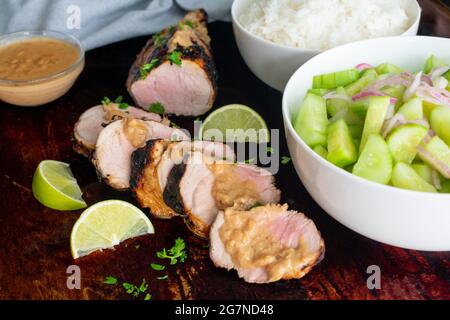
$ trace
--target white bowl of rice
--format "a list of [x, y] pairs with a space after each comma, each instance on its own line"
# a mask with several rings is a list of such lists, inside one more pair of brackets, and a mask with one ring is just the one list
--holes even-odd
[[[418, 30], [421, 12], [421, 8], [416, 0], [234, 0], [231, 12], [234, 33], [239, 50], [247, 65], [258, 78], [268, 85], [282, 92], [287, 82], [293, 73], [304, 63], [321, 52], [348, 43], [365, 39], [393, 36], [415, 36]], [[379, 48], [381, 53], [384, 48]]]

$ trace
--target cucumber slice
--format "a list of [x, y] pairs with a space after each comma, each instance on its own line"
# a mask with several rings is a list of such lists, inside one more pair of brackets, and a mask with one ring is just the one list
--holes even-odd
[[390, 97], [386, 96], [381, 97], [375, 96], [377, 97], [370, 97], [369, 101], [369, 105], [365, 121], [362, 135], [361, 139], [360, 152], [364, 147], [369, 135], [376, 133], [380, 133], [385, 119], [388, 108], [390, 104]]
[[406, 87], [404, 86], [399, 85], [395, 86], [389, 86], [381, 90], [381, 92], [385, 93], [385, 94], [396, 98], [397, 100], [395, 107], [398, 108], [403, 104], [403, 97], [405, 90], [406, 92]]
[[339, 167], [344, 167], [353, 163], [357, 161], [357, 151], [352, 139], [350, 131], [343, 118], [328, 126], [328, 151], [327, 160]]
[[424, 127], [419, 125], [411, 124], [407, 124], [409, 125], [404, 125], [396, 129], [388, 136], [387, 140], [387, 144], [395, 162], [402, 162], [410, 164], [414, 159], [417, 153], [417, 147], [424, 138], [429, 130]]
[[369, 98], [371, 97], [367, 97], [356, 101], [354, 101], [351, 103], [349, 108], [354, 114], [363, 119], [366, 117], [367, 111], [369, 104]]
[[431, 114], [434, 109], [440, 106], [438, 105], [424, 100], [423, 103], [423, 109], [424, 115], [426, 119], [430, 119]]
[[310, 89], [306, 92], [309, 93], [314, 94], [322, 97], [324, 95], [330, 92], [330, 90], [324, 89]]
[[354, 82], [359, 79], [360, 75], [359, 71], [356, 69], [350, 69], [337, 72], [318, 75], [313, 77], [313, 88], [328, 89], [334, 89], [341, 86], [345, 86], [349, 84]]
[[423, 110], [423, 104], [421, 99], [419, 98], [413, 98], [399, 108], [398, 113], [404, 115], [407, 120], [414, 120], [423, 119], [424, 115]]
[[421, 159], [426, 163], [443, 175], [446, 179], [450, 179], [450, 149], [446, 143], [441, 139], [437, 136], [434, 136], [429, 142], [423, 146], [422, 145], [418, 147], [419, 151], [418, 154]]
[[431, 111], [430, 118], [430, 123], [431, 127], [438, 136], [448, 145], [450, 145], [450, 108], [448, 107], [438, 106]]
[[439, 67], [445, 66], [449, 65], [446, 62], [446, 61], [440, 59], [433, 55], [427, 59], [423, 68], [423, 72], [426, 74], [429, 74], [432, 70], [433, 69]]
[[351, 84], [346, 86], [345, 89], [348, 95], [352, 96], [356, 94], [362, 90], [364, 88], [376, 80], [378, 75], [376, 71], [373, 69], [367, 69], [363, 74], [358, 80]]
[[313, 151], [320, 155], [322, 157], [326, 159], [328, 154], [328, 153], [327, 149], [320, 145], [318, 145], [313, 148]]
[[362, 135], [363, 129], [363, 125], [359, 124], [351, 124], [353, 125], [349, 125], [349, 129], [352, 137], [355, 139], [360, 139]]
[[361, 141], [360, 139], [353, 139], [354, 144], [357, 150], [359, 150], [360, 145]]
[[393, 186], [405, 189], [427, 192], [438, 192], [435, 188], [421, 177], [410, 165], [400, 162], [395, 165], [392, 174], [392, 182]]
[[393, 64], [389, 63], [384, 63], [379, 65], [375, 68], [378, 74], [400, 74], [403, 70], [399, 67]]
[[354, 165], [353, 172], [356, 175], [372, 181], [384, 184], [388, 184], [391, 178], [392, 170], [392, 158], [386, 143], [382, 137], [378, 134], [370, 134], [356, 164]]
[[[349, 108], [349, 102], [345, 100], [341, 99], [328, 99], [327, 102], [327, 111], [330, 117], [332, 117], [339, 113], [341, 111]], [[336, 89], [336, 93], [338, 94], [347, 95], [346, 90], [342, 87], [340, 87]]]
[[412, 164], [411, 166], [422, 178], [423, 179], [430, 184], [432, 184], [432, 171], [433, 171], [431, 167], [425, 164]]
[[294, 124], [294, 128], [301, 138], [311, 147], [318, 145], [327, 146], [327, 127], [329, 122], [327, 117], [326, 102], [323, 98], [313, 94], [307, 94], [301, 106], [297, 117]]
[[[449, 81], [450, 81], [450, 70], [448, 71], [447, 72], [443, 74], [443, 77]], [[450, 90], [450, 86], [447, 86], [446, 90], [450, 91], [449, 88]]]

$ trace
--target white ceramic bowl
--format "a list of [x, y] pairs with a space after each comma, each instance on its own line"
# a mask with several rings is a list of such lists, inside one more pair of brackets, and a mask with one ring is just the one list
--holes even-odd
[[[240, 52], [247, 65], [254, 74], [262, 81], [268, 85], [280, 91], [283, 91], [288, 80], [298, 67], [316, 55], [321, 51], [296, 48], [278, 44], [268, 41], [245, 30], [239, 22], [239, 18], [244, 10], [255, 0], [234, 0], [231, 11], [232, 17], [232, 22], [235, 38]], [[413, 23], [409, 29], [402, 34], [402, 36], [413, 36], [417, 34], [421, 13], [421, 9], [417, 1], [413, 0], [408, 8], [406, 8], [409, 16], [413, 17]]]
[[284, 124], [289, 150], [296, 170], [301, 180], [312, 197], [328, 214], [347, 227], [369, 238], [388, 244], [404, 248], [431, 251], [450, 251], [450, 194], [436, 194], [405, 190], [379, 184], [358, 177], [330, 163], [318, 155], [302, 141], [293, 128], [292, 121], [296, 115], [307, 90], [311, 87], [313, 75], [350, 68], [362, 62], [370, 63], [375, 65], [386, 62], [393, 63], [403, 68], [414, 71], [420, 70], [424, 62], [432, 53], [450, 62], [450, 39], [418, 36], [419, 37], [393, 37], [368, 40], [352, 43], [329, 50], [313, 58], [297, 70], [289, 81], [284, 92], [282, 104]]

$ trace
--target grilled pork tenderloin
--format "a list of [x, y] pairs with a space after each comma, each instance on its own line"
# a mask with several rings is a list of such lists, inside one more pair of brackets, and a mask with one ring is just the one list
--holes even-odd
[[161, 116], [155, 113], [148, 112], [140, 108], [130, 106], [126, 109], [120, 109], [118, 104], [113, 103], [106, 105], [97, 105], [86, 110], [80, 117], [74, 127], [74, 140], [73, 147], [76, 152], [89, 157], [95, 149], [96, 143], [101, 130], [110, 122], [123, 118], [135, 118], [145, 120], [151, 120], [161, 122], [162, 120]]
[[266, 170], [250, 164], [238, 164], [222, 160], [212, 159], [196, 152], [192, 152], [188, 161], [174, 166], [169, 175], [164, 193], [164, 199], [167, 205], [186, 216], [186, 223], [190, 230], [200, 237], [207, 238], [209, 233], [209, 228], [219, 211], [232, 206], [239, 202], [249, 205], [273, 203], [280, 202], [280, 191], [274, 186], [275, 180], [271, 173]]
[[[134, 151], [132, 155], [131, 188], [136, 198], [142, 207], [149, 208], [151, 213], [158, 218], [170, 218], [184, 213], [183, 208], [173, 208], [167, 205], [163, 193], [166, 187], [169, 175], [174, 166], [182, 164], [186, 155], [192, 151], [196, 151], [202, 154], [216, 159], [234, 161], [235, 157], [234, 151], [225, 144], [216, 142], [198, 141], [187, 141], [173, 142], [161, 140], [152, 140], [147, 142], [145, 146]], [[169, 199], [169, 203], [177, 203], [177, 201]], [[172, 184], [178, 186], [175, 182]]]
[[266, 205], [253, 208], [249, 210], [236, 208], [229, 208], [224, 211], [219, 212], [210, 230], [210, 257], [217, 267], [236, 270], [241, 278], [250, 283], [267, 283], [285, 279], [301, 278], [305, 275], [318, 263], [322, 260], [325, 248], [324, 242], [314, 223], [301, 213], [289, 210], [287, 205]]
[[130, 70], [126, 85], [129, 92], [138, 106], [146, 108], [153, 103], [159, 102], [165, 107], [165, 111], [170, 114], [190, 116], [202, 115], [212, 107], [217, 93], [217, 74], [210, 47], [210, 40], [206, 26], [207, 20], [207, 14], [203, 9], [188, 13], [178, 25], [165, 29], [151, 38], [137, 57]]
[[138, 148], [144, 146], [146, 141], [154, 139], [166, 139], [170, 141], [183, 140], [187, 140], [190, 138], [182, 131], [154, 121], [127, 118], [113, 122], [107, 126], [101, 131], [97, 140], [95, 151], [92, 158], [92, 161], [96, 168], [99, 176], [105, 183], [114, 188], [120, 190], [124, 190], [128, 189], [130, 185], [131, 161], [132, 153]]

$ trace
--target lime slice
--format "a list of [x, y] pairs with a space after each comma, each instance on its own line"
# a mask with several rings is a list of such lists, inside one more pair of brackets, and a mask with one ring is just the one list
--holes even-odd
[[69, 164], [62, 162], [51, 160], [43, 160], [38, 166], [33, 177], [32, 186], [33, 195], [42, 204], [50, 208], [63, 211], [78, 210], [87, 206], [85, 202], [82, 198], [82, 193], [70, 169]]
[[248, 106], [237, 104], [232, 104], [220, 108], [211, 113], [204, 121], [200, 129], [199, 136], [204, 140], [227, 142], [259, 142], [261, 143], [270, 141], [270, 135], [265, 121], [259, 114]]
[[72, 229], [71, 238], [71, 251], [74, 259], [87, 255], [95, 251], [111, 248], [128, 239], [147, 234], [154, 234], [154, 227], [146, 215], [138, 208], [127, 202], [119, 200], [107, 200], [95, 204], [84, 211], [79, 218]]

